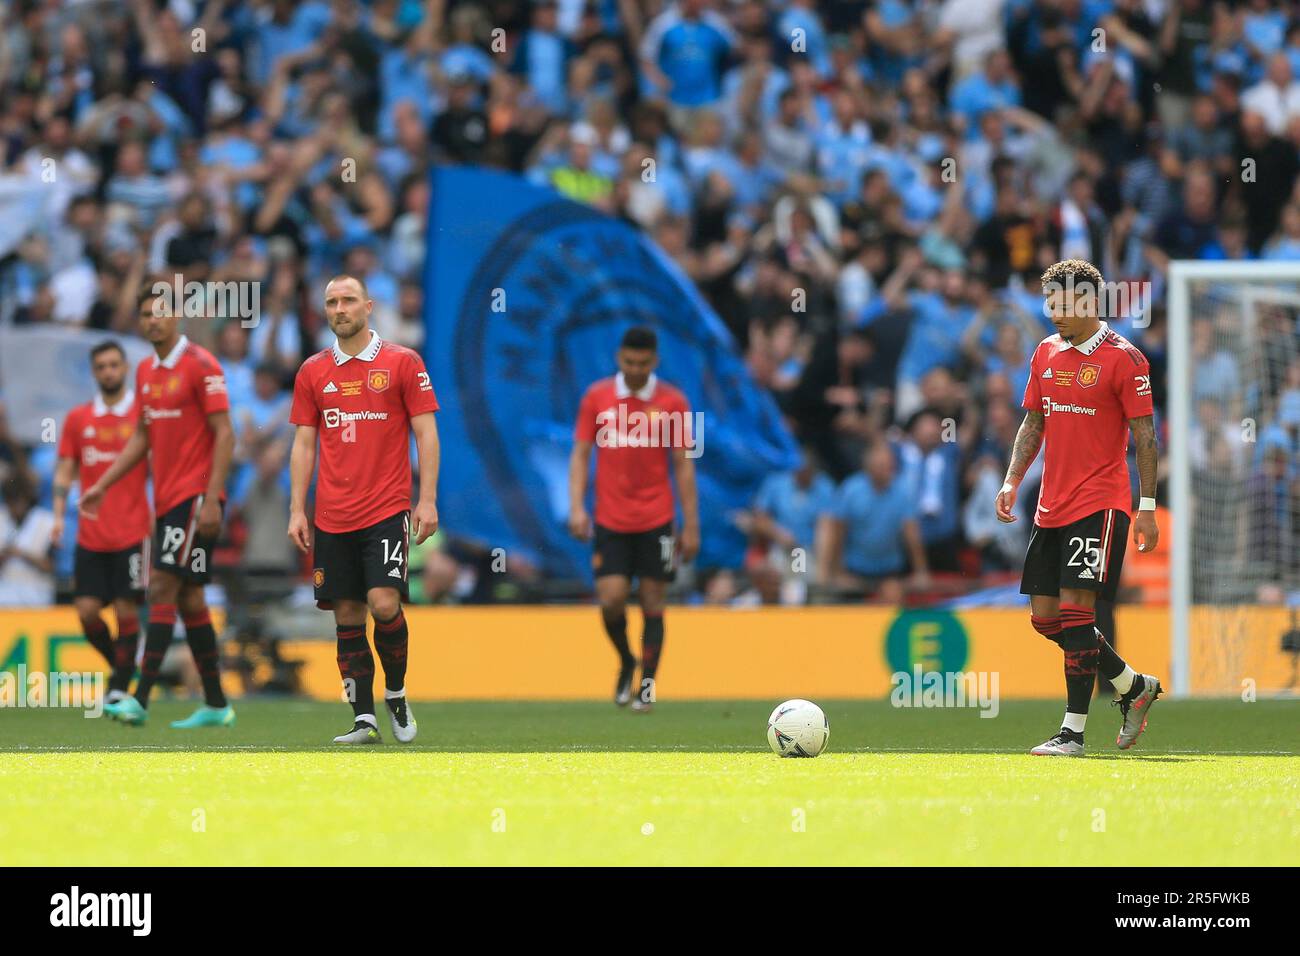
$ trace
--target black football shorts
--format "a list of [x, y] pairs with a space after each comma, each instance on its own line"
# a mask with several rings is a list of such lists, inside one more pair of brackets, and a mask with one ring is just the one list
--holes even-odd
[[676, 542], [671, 521], [661, 526], [640, 532], [620, 532], [596, 525], [594, 536], [593, 571], [595, 577], [616, 575], [671, 582], [676, 574]]
[[[217, 542], [216, 537], [209, 538], [197, 532], [198, 517], [205, 496], [201, 494], [182, 502], [157, 518], [155, 525], [152, 567], [176, 575], [189, 584], [207, 584], [210, 580], [214, 549]], [[224, 515], [224, 501], [221, 506]]]
[[410, 511], [402, 511], [365, 528], [346, 532], [332, 533], [316, 528], [313, 558], [313, 576], [314, 594], [319, 608], [329, 611], [336, 600], [350, 600], [366, 602], [369, 589], [386, 587], [398, 589], [402, 602], [408, 601], [408, 570]]
[[105, 552], [91, 550], [77, 545], [74, 559], [74, 597], [92, 597], [106, 604], [120, 598], [139, 604], [143, 601], [146, 577], [145, 558], [145, 542], [143, 541], [133, 547], [117, 551]]
[[1062, 588], [1094, 591], [1103, 599], [1113, 601], [1119, 584], [1130, 526], [1130, 517], [1118, 509], [1107, 509], [1092, 514], [1065, 526], [1053, 528], [1033, 527], [1024, 565], [1020, 592], [1029, 595], [1058, 596]]

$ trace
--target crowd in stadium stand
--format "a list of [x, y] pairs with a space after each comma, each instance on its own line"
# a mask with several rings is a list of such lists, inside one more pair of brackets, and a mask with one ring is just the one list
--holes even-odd
[[[753, 544], [740, 570], [697, 569], [687, 600], [746, 603], [807, 600], [817, 586], [886, 600], [971, 587], [1019, 567], [1037, 488], [1032, 473], [1024, 485], [1017, 525], [997, 524], [991, 509], [1015, 434], [1031, 349], [1049, 332], [1038, 277], [1056, 259], [1086, 258], [1153, 304], [1109, 317], [1151, 359], [1158, 418], [1165, 405], [1164, 275], [1169, 259], [1300, 259], [1300, 21], [1292, 4], [1265, 0], [740, 0], [561, 0], [368, 0], [9, 0], [0, 21], [0, 210], [15, 224], [33, 193], [45, 196], [45, 212], [0, 247], [0, 322], [61, 324], [133, 334], [135, 288], [151, 274], [263, 281], [262, 321], [203, 331], [228, 373], [239, 446], [230, 485], [230, 544], [259, 569], [298, 569], [285, 535], [288, 384], [304, 356], [333, 340], [319, 310], [323, 280], [342, 270], [365, 276], [381, 337], [420, 347], [427, 173], [432, 163], [476, 163], [507, 169], [640, 227], [693, 279], [732, 332], [755, 378], [773, 394], [805, 451], [803, 468], [765, 481], [745, 521]], [[417, 560], [420, 600], [492, 600], [541, 595], [543, 584], [530, 569], [493, 581], [484, 555], [456, 541], [454, 515]], [[1300, 369], [1292, 366], [1267, 405], [1273, 452], [1240, 465], [1299, 501]], [[52, 450], [10, 442], [0, 413], [0, 466], [8, 477], [0, 533], [48, 501]], [[1237, 368], [1208, 342], [1198, 346], [1193, 382], [1209, 396]], [[1197, 452], [1202, 462], [1237, 454], [1206, 412]], [[1293, 310], [1276, 327], [1279, 342], [1296, 354]], [[807, 553], [808, 574], [789, 574], [793, 548]], [[53, 158], [58, 180], [41, 177]]]

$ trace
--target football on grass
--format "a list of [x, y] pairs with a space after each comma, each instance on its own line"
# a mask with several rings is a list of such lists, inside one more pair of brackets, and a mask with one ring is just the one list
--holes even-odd
[[829, 738], [829, 723], [823, 711], [814, 703], [801, 699], [793, 699], [778, 705], [769, 718], [767, 729], [767, 739], [773, 751], [781, 757], [817, 757], [825, 748]]

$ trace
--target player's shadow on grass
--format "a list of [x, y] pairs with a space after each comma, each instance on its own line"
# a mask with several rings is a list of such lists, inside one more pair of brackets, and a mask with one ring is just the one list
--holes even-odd
[[[1086, 755], [1084, 759], [1097, 760], [1114, 760], [1127, 761], [1136, 760], [1144, 762], [1166, 762], [1177, 763], [1206, 761], [1211, 755], [1199, 754], [1173, 755], [1151, 754], [1126, 754], [1100, 753]], [[1284, 756], [1282, 753], [1277, 756]]]

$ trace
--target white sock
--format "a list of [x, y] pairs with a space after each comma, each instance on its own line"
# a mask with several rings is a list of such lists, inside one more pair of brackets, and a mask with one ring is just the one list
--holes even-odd
[[1124, 695], [1130, 691], [1137, 674], [1129, 665], [1125, 664], [1123, 672], [1111, 680], [1112, 685], [1119, 694]]
[[1087, 718], [1087, 714], [1079, 714], [1066, 711], [1061, 728], [1083, 734], [1085, 727]]
[[391, 691], [385, 688], [384, 697], [385, 700], [389, 700], [404, 697], [406, 692], [404, 686], [402, 688], [396, 691]]
[[367, 723], [373, 728], [377, 729], [378, 723], [374, 714], [360, 714], [355, 717], [355, 720]]

